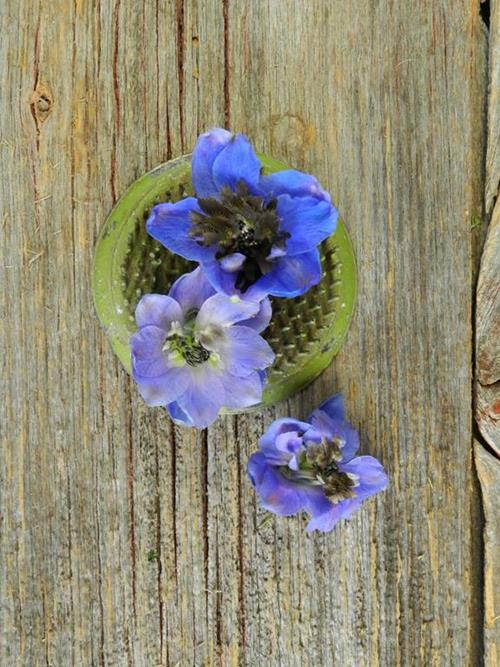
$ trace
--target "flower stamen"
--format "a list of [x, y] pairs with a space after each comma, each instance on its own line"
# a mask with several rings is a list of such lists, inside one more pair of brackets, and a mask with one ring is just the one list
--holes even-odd
[[345, 443], [341, 438], [334, 437], [329, 440], [323, 437], [320, 443], [310, 442], [305, 442], [305, 448], [298, 457], [298, 471], [292, 471], [287, 465], [281, 468], [282, 474], [288, 479], [295, 482], [312, 486], [323, 486], [326, 497], [334, 504], [347, 499], [355, 497], [353, 489], [359, 485], [359, 477], [355, 474], [343, 472], [339, 467], [339, 463], [342, 459], [341, 450]]
[[179, 326], [174, 326], [179, 323], [173, 323], [169, 334], [163, 348], [163, 352], [169, 355], [176, 354], [180, 355], [189, 366], [196, 366], [209, 360], [211, 354], [199, 341], [192, 333], [185, 334]]
[[236, 288], [244, 292], [263, 275], [271, 271], [272, 263], [269, 257], [274, 247], [283, 250], [290, 234], [280, 230], [280, 219], [276, 211], [277, 200], [251, 195], [244, 181], [239, 181], [235, 194], [229, 187], [223, 187], [220, 192], [220, 198], [199, 198], [198, 203], [203, 213], [191, 212], [192, 225], [189, 234], [199, 245], [206, 246], [217, 245], [216, 260], [239, 252], [246, 258], [238, 272], [235, 284]]

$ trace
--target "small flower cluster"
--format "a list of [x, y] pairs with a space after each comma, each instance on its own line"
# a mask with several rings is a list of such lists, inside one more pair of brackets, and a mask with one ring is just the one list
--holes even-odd
[[273, 422], [260, 441], [260, 450], [251, 456], [248, 465], [248, 474], [264, 508], [278, 515], [287, 517], [305, 509], [311, 516], [306, 530], [330, 531], [340, 519], [348, 518], [360, 505], [363, 500], [386, 488], [388, 480], [383, 468], [376, 458], [369, 456], [354, 457], [359, 447], [358, 433], [346, 419], [342, 395], [335, 395], [320, 405], [305, 422], [289, 418], [279, 419]]
[[172, 252], [200, 264], [193, 272], [180, 277], [167, 295], [146, 294], [138, 304], [136, 312], [137, 333], [131, 338], [132, 373], [142, 395], [149, 405], [166, 406], [172, 419], [184, 425], [205, 428], [215, 420], [221, 408], [243, 408], [260, 403], [267, 370], [274, 360], [274, 353], [261, 334], [269, 323], [272, 314], [269, 296], [294, 297], [304, 293], [321, 279], [320, 255], [317, 246], [335, 231], [338, 214], [329, 197], [314, 177], [292, 169], [264, 176], [259, 159], [246, 137], [219, 128], [200, 136], [193, 153], [191, 166], [193, 187], [196, 195], [173, 203], [162, 203], [154, 207], [146, 224], [149, 234]]
[[[152, 406], [165, 406], [175, 423], [203, 429], [213, 423], [222, 408], [244, 408], [261, 402], [267, 369], [274, 363], [275, 353], [261, 335], [272, 318], [270, 297], [297, 297], [322, 279], [318, 245], [335, 231], [338, 214], [329, 197], [313, 176], [291, 169], [263, 176], [260, 161], [246, 138], [218, 128], [200, 136], [193, 153], [191, 166], [193, 186], [196, 196], [154, 206], [146, 225], [149, 234], [171, 251], [199, 264], [195, 270], [178, 278], [167, 295], [146, 294], [136, 307], [137, 332], [131, 337], [132, 374], [145, 401]], [[368, 497], [385, 488], [388, 480], [380, 463], [371, 456], [354, 457], [359, 445], [358, 434], [345, 418], [342, 397], [334, 396], [320, 406], [306, 423], [290, 418], [276, 420], [260, 440], [260, 450], [249, 459], [248, 475], [265, 509], [285, 517], [305, 509], [311, 516], [307, 530], [330, 531], [339, 519], [348, 517]]]

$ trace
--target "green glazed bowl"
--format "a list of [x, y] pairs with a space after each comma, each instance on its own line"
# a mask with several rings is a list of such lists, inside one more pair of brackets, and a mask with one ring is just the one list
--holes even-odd
[[[129, 374], [131, 369], [129, 338], [136, 330], [134, 315], [135, 308], [142, 295], [148, 293], [167, 293], [173, 282], [181, 275], [194, 269], [196, 264], [171, 253], [147, 234], [145, 224], [152, 208], [157, 203], [177, 200], [192, 195], [190, 155], [185, 155], [157, 167], [133, 183], [110, 213], [101, 232], [95, 250], [92, 283], [93, 295], [98, 316], [114, 351]], [[339, 220], [334, 234], [320, 246], [323, 275], [320, 284], [310, 289], [305, 295], [291, 299], [272, 298], [273, 319], [263, 335], [276, 353], [275, 363], [269, 371], [261, 405], [271, 405], [288, 398], [306, 386], [328, 366], [339, 349], [346, 335], [354, 309], [356, 294], [356, 271], [353, 250], [343, 222]], [[259, 153], [265, 174], [288, 169], [286, 165]], [[246, 409], [226, 412], [247, 412], [261, 406]]]

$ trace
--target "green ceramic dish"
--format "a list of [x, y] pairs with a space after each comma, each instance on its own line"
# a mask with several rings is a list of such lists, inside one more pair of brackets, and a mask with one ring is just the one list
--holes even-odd
[[[182, 274], [193, 269], [195, 264], [171, 253], [147, 234], [145, 224], [152, 207], [158, 202], [175, 201], [193, 194], [191, 182], [190, 154], [162, 164], [133, 183], [111, 212], [100, 234], [95, 251], [92, 286], [96, 310], [114, 351], [128, 372], [131, 366], [129, 344], [130, 335], [135, 332], [134, 309], [141, 296], [146, 293], [167, 293], [171, 284]], [[321, 245], [323, 276], [321, 283], [311, 289], [303, 296], [292, 299], [273, 299], [273, 318], [264, 335], [276, 353], [276, 361], [269, 373], [268, 382], [263, 395], [263, 404], [268, 405], [284, 400], [306, 386], [328, 366], [340, 347], [347, 332], [354, 308], [356, 295], [356, 270], [352, 246], [343, 223], [339, 221], [335, 233]], [[264, 155], [259, 154], [265, 174], [287, 169], [286, 165]]]

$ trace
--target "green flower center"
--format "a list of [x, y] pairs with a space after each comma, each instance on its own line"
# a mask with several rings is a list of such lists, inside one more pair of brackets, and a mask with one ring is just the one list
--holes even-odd
[[196, 366], [209, 360], [211, 354], [199, 341], [192, 330], [185, 331], [179, 326], [174, 325], [174, 329], [168, 336], [164, 346], [163, 351], [169, 354], [179, 354], [186, 362], [189, 366]]
[[309, 442], [299, 456], [299, 471], [293, 471], [285, 465], [281, 469], [282, 473], [288, 478], [299, 483], [314, 486], [322, 486], [326, 497], [334, 504], [347, 499], [355, 497], [354, 489], [358, 484], [357, 476], [342, 472], [338, 465], [342, 458], [341, 448], [343, 443], [341, 439], [335, 437], [328, 441], [324, 437], [319, 444]]
[[240, 180], [234, 194], [229, 187], [222, 188], [218, 199], [212, 198], [199, 198], [198, 203], [203, 213], [191, 212], [192, 225], [189, 233], [202, 247], [217, 245], [216, 259], [221, 259], [236, 252], [246, 256], [236, 278], [235, 287], [244, 292], [262, 276], [271, 271], [272, 263], [268, 258], [273, 248], [283, 249], [290, 234], [279, 230], [280, 219], [276, 211], [277, 199], [266, 200], [262, 197], [252, 196], [244, 182]]

